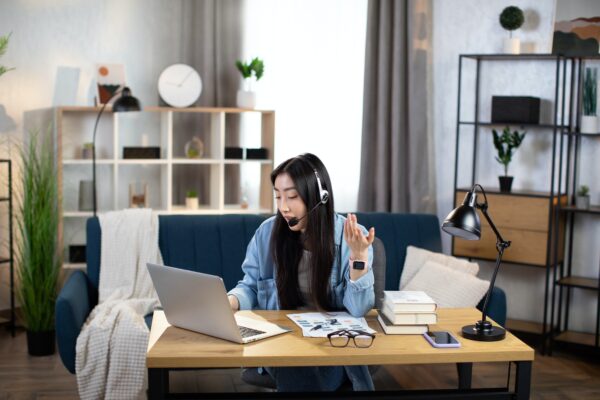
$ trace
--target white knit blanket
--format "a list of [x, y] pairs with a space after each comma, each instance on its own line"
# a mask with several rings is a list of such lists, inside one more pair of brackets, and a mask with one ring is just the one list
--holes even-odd
[[145, 358], [149, 335], [149, 331], [143, 317], [153, 310], [159, 303], [146, 266], [147, 262], [162, 264], [162, 259], [158, 245], [158, 217], [149, 209], [129, 209], [104, 214], [99, 217], [102, 235], [101, 240], [101, 262], [99, 286], [99, 303], [92, 311], [83, 327], [76, 344], [76, 372], [79, 394], [82, 399], [130, 399], [145, 398], [146, 378]]

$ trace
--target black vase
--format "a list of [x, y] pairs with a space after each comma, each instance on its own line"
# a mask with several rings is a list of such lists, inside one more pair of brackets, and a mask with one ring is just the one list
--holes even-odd
[[499, 176], [498, 178], [499, 180], [500, 192], [511, 192], [512, 183], [513, 181], [513, 177], [511, 176]]
[[27, 331], [27, 337], [28, 353], [32, 356], [42, 356], [51, 355], [55, 353], [55, 330], [47, 331], [35, 332]]

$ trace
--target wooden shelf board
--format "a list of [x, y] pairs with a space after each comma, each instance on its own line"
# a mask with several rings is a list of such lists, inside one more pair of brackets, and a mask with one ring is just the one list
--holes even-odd
[[251, 163], [268, 164], [272, 164], [273, 162], [272, 160], [266, 159], [226, 159], [225, 161], [224, 159], [224, 164], [236, 164]]
[[144, 111], [153, 112], [178, 112], [183, 113], [187, 112], [222, 113], [239, 113], [254, 112], [263, 114], [268, 113], [274, 113], [274, 110], [252, 109], [247, 109], [232, 107], [198, 107], [180, 108], [164, 107], [154, 106], [144, 107]]
[[62, 267], [64, 268], [62, 269], [85, 270], [86, 268], [86, 263], [63, 263]]
[[[514, 189], [510, 192], [501, 192], [498, 187], [494, 187], [486, 188], [484, 187], [486, 194], [496, 194], [510, 196], [522, 196], [537, 197], [550, 198], [550, 192], [541, 191]], [[467, 192], [471, 190], [470, 188], [459, 187], [455, 190], [458, 192]], [[559, 194], [555, 193], [555, 197], [559, 197]], [[478, 200], [481, 192], [477, 192], [478, 194]], [[565, 196], [564, 192], [560, 196]]]
[[564, 286], [577, 287], [587, 289], [591, 289], [598, 290], [600, 287], [598, 279], [581, 277], [575, 276], [569, 276], [558, 280], [556, 284]]
[[173, 164], [186, 165], [208, 164], [218, 164], [222, 161], [221, 160], [212, 158], [199, 159], [179, 158], [173, 158], [172, 161]]
[[[62, 165], [88, 165], [92, 166], [93, 160], [89, 159], [63, 159], [62, 163], [64, 164]], [[111, 159], [97, 159], [96, 162], [97, 165], [106, 165], [113, 164], [115, 160]]]
[[169, 162], [165, 159], [120, 159], [116, 161], [116, 164], [125, 165], [165, 165]]
[[590, 333], [579, 332], [571, 331], [565, 331], [556, 336], [555, 340], [565, 342], [590, 346], [595, 346], [595, 335]]
[[543, 331], [543, 327], [542, 323], [535, 322], [531, 321], [510, 319], [507, 319], [505, 326], [509, 331], [514, 331], [530, 333], [542, 335]]
[[64, 211], [63, 213], [63, 217], [67, 217], [72, 218], [92, 217], [94, 212], [90, 211]]

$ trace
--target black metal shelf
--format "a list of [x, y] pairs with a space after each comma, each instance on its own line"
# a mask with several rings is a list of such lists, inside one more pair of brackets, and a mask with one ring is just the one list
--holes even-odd
[[487, 126], [491, 127], [496, 126], [515, 126], [532, 128], [549, 129], [566, 129], [569, 127], [564, 125], [544, 124], [518, 123], [502, 122], [491, 122], [459, 121], [458, 123], [461, 125], [483, 126]]
[[535, 53], [523, 54], [508, 54], [494, 53], [492, 54], [465, 54], [461, 55], [461, 57], [479, 60], [498, 61], [516, 61], [539, 60], [548, 60], [552, 61], [563, 60], [567, 58], [563, 55], [551, 54], [539, 54]]
[[[517, 196], [532, 197], [545, 198], [550, 199], [552, 195], [550, 192], [538, 191], [518, 189], [514, 189], [509, 192], [503, 192], [498, 188], [493, 187], [485, 189], [486, 194], [496, 194], [510, 196]], [[455, 188], [457, 192], [462, 191], [468, 192], [472, 189], [464, 187]], [[555, 192], [554, 197], [564, 196], [566, 193], [559, 194]]]
[[556, 281], [556, 285], [568, 287], [585, 289], [592, 290], [600, 290], [599, 279], [575, 276], [565, 276]]
[[565, 206], [561, 207], [560, 211], [566, 213], [575, 213], [592, 214], [596, 214], [596, 215], [600, 214], [600, 205], [595, 205], [588, 208], [590, 209], [585, 209], [579, 208], [575, 206]]
[[15, 314], [14, 283], [14, 271], [13, 248], [12, 204], [12, 162], [8, 159], [0, 159], [0, 164], [6, 164], [7, 168], [8, 184], [8, 197], [0, 197], [0, 202], [4, 202], [8, 203], [8, 222], [9, 238], [8, 249], [9, 253], [8, 258], [0, 258], [0, 265], [5, 264], [9, 264], [9, 270], [10, 310], [10, 318], [2, 318], [1, 323], [8, 323], [13, 337], [15, 336], [16, 315]]
[[574, 136], [576, 137], [580, 136], [581, 137], [600, 138], [600, 132], [598, 133], [582, 133], [577, 131], [573, 131], [565, 130], [567, 131], [563, 131], [563, 134], [570, 136]]

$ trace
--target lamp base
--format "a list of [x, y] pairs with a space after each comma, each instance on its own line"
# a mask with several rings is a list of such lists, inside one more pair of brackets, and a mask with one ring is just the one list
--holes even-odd
[[496, 326], [492, 326], [490, 322], [486, 321], [479, 321], [474, 325], [467, 325], [462, 328], [462, 336], [467, 339], [481, 341], [499, 341], [504, 339], [506, 332], [503, 328]]

